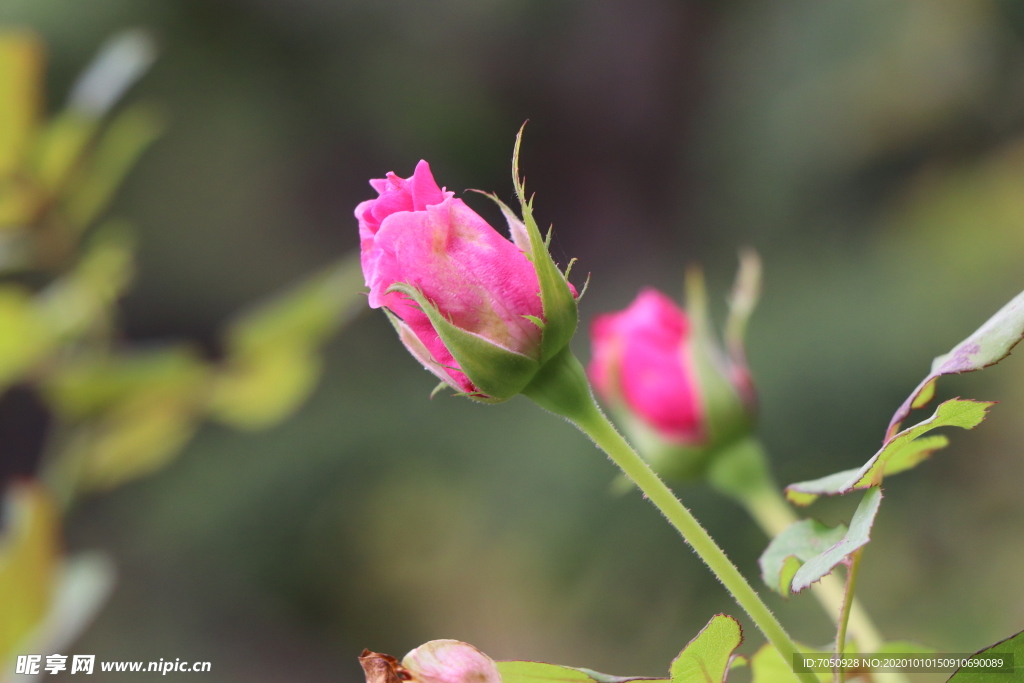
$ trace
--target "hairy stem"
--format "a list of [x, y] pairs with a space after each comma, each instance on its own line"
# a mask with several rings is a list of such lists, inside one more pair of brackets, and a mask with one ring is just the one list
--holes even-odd
[[[567, 349], [546, 363], [538, 377], [523, 393], [544, 408], [568, 419], [593, 440], [662, 513], [706, 564], [759, 629], [790, 665], [798, 651], [792, 639], [757, 593], [692, 514], [615, 429], [597, 406], [580, 362]], [[796, 676], [805, 683], [817, 683], [817, 677], [811, 673], [800, 673]]]
[[[766, 486], [753, 495], [737, 500], [749, 513], [770, 539], [775, 537], [798, 519], [773, 482], [767, 482]], [[854, 598], [849, 610], [849, 618], [850, 630], [858, 645], [860, 651], [865, 653], [876, 652], [884, 642], [878, 630], [860, 602]], [[830, 574], [811, 586], [812, 593], [834, 623], [838, 623], [840, 612], [843, 605], [845, 591], [841, 581], [834, 574]]]
[[[848, 620], [850, 616], [850, 608], [853, 601], [863, 548], [852, 553], [848, 570], [844, 598], [837, 628], [835, 650], [837, 659], [841, 659], [845, 650]], [[837, 666], [834, 672], [835, 683], [843, 683], [845, 677], [843, 668]]]
[[[762, 445], [751, 438], [712, 466], [707, 477], [713, 488], [742, 505], [769, 538], [773, 538], [799, 519], [784, 497], [769, 471], [767, 459]], [[845, 605], [847, 592], [842, 581], [834, 574], [829, 574], [811, 586], [812, 593], [832, 621], [838, 626], [841, 619], [847, 619], [848, 629], [861, 654], [878, 652], [885, 641], [860, 601], [851, 595], [849, 604]], [[906, 677], [899, 672], [875, 673], [873, 678], [880, 683], [906, 683]]]

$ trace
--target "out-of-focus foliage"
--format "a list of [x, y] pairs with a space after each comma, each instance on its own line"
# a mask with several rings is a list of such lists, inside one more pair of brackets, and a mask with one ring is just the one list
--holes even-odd
[[58, 512], [50, 496], [39, 486], [28, 484], [10, 487], [5, 493], [4, 532], [0, 539], [0, 606], [4, 607], [0, 621], [0, 650], [5, 661], [15, 647], [22, 644], [48, 611], [54, 587], [60, 540], [59, 535]]
[[[780, 482], [799, 481], [862, 465], [877, 449], [891, 414], [928, 370], [928, 359], [948, 350], [1022, 287], [1024, 21], [1018, 3], [1004, 0], [858, 2], [646, 0], [479, 1], [184, 0], [11, 0], [0, 4], [0, 20], [38, 28], [53, 48], [47, 92], [61, 95], [100, 40], [124, 26], [143, 24], [158, 34], [162, 57], [139, 87], [163, 108], [166, 132], [113, 201], [114, 214], [132, 219], [138, 245], [136, 282], [121, 305], [124, 337], [139, 353], [187, 337], [201, 358], [224, 358], [219, 332], [230, 314], [357, 245], [352, 208], [369, 194], [365, 178], [408, 171], [422, 157], [455, 188], [488, 188], [509, 202], [508, 149], [515, 130], [530, 118], [524, 156], [542, 227], [555, 223], [554, 255], [593, 277], [581, 306], [581, 331], [597, 312], [621, 308], [647, 283], [678, 293], [686, 261], [705, 263], [710, 292], [725, 292], [738, 245], [756, 246], [765, 263], [765, 294], [748, 330], [748, 356], [760, 395], [760, 432]], [[71, 547], [103, 546], [123, 565], [119, 590], [79, 647], [125, 660], [188, 653], [214, 662], [223, 681], [362, 680], [355, 656], [364, 647], [399, 653], [437, 636], [471, 641], [495, 657], [587, 664], [602, 671], [664, 676], [664, 663], [716, 613], [733, 610], [705, 569], [635, 496], [604, 497], [612, 470], [578, 434], [515, 399], [498, 411], [427, 396], [433, 382], [403, 351], [383, 318], [367, 316], [327, 349], [322, 383], [296, 417], [258, 435], [238, 435], [208, 422], [171, 467], [78, 508], [67, 524]], [[886, 478], [886, 498], [862, 566], [859, 593], [887, 636], [930, 643], [944, 652], [974, 651], [1024, 627], [1024, 602], [1012, 591], [1024, 562], [1020, 458], [1024, 382], [1016, 353], [993, 372], [942, 379], [937, 400], [967, 395], [1002, 401], [978, 433], [955, 434], [948, 456], [932, 458], [910, 476]], [[696, 488], [680, 488], [684, 500], [750, 577], [765, 541], [740, 510]], [[811, 598], [801, 595], [771, 605], [785, 624], [806, 623], [805, 642], [828, 627]], [[830, 526], [849, 519], [857, 500], [822, 499], [815, 514]], [[502, 217], [469, 194], [465, 199], [498, 226]], [[758, 639], [739, 614], [748, 637], [740, 652], [756, 652]], [[721, 297], [711, 296], [711, 314], [721, 321]]]
[[[73, 87], [65, 109], [51, 118], [44, 116], [42, 41], [28, 31], [0, 31], [0, 397], [14, 385], [31, 387], [45, 402], [54, 422], [30, 471], [12, 472], [0, 466], [0, 487], [12, 474], [18, 477], [3, 493], [6, 504], [0, 532], [0, 679], [9, 676], [9, 659], [29, 647], [65, 647], [91, 619], [109, 591], [112, 579], [109, 560], [101, 556], [63, 557], [57, 517], [80, 493], [113, 487], [160, 468], [177, 455], [207, 417], [244, 429], [264, 428], [290, 415], [310, 393], [321, 370], [320, 347], [350, 318], [361, 287], [358, 264], [348, 257], [240, 316], [227, 327], [223, 358], [211, 358], [190, 341], [138, 347], [123, 340], [118, 304], [133, 282], [137, 243], [127, 224], [104, 219], [104, 212], [132, 165], [163, 129], [159, 114], [143, 104], [114, 109], [121, 96], [149, 66], [155, 52], [150, 38], [135, 30], [112, 39]], [[0, 442], [0, 465], [6, 455]]]
[[69, 558], [63, 557], [58, 504], [41, 484], [23, 482], [10, 485], [4, 492], [4, 527], [0, 539], [0, 604], [3, 608], [0, 624], [0, 651], [4, 659], [3, 681], [11, 674], [10, 655], [44, 650], [55, 652], [63, 649], [79, 636], [105, 601], [112, 587], [114, 572], [109, 559], [98, 553], [82, 553]]

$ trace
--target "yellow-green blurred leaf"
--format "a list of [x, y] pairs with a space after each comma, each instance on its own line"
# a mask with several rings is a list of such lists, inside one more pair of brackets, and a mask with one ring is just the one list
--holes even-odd
[[47, 395], [55, 408], [71, 426], [71, 435], [60, 460], [67, 461], [60, 476], [73, 478], [85, 489], [107, 489], [160, 468], [174, 457], [191, 437], [198, 424], [209, 378], [209, 366], [186, 347], [127, 354], [80, 358], [57, 367], [45, 385]]
[[163, 129], [162, 121], [155, 111], [141, 106], [127, 109], [118, 116], [100, 136], [94, 153], [84, 160], [79, 178], [70, 189], [66, 203], [66, 213], [74, 228], [80, 231], [85, 229], [107, 205], [122, 182], [124, 177], [144, 150], [159, 136]]
[[364, 289], [361, 269], [357, 257], [347, 257], [338, 264], [311, 277], [297, 286], [246, 312], [231, 324], [227, 332], [227, 344], [231, 353], [246, 353], [272, 345], [299, 343], [314, 345], [320, 343], [337, 329], [354, 310]]
[[187, 393], [194, 390], [206, 377], [207, 367], [188, 347], [179, 347], [106, 355], [91, 355], [64, 361], [48, 378], [44, 386], [47, 396], [55, 410], [68, 420], [76, 421], [100, 415], [115, 404], [141, 392], [158, 389], [170, 393]]
[[301, 344], [280, 344], [251, 352], [239, 359], [216, 377], [211, 387], [209, 409], [214, 418], [239, 429], [258, 429], [274, 424], [295, 410], [314, 387], [322, 364], [318, 355]]
[[81, 484], [83, 488], [105, 490], [113, 488], [129, 480], [152, 473], [170, 462], [192, 436], [197, 426], [194, 402], [183, 396], [163, 395], [157, 392], [137, 396], [115, 407], [107, 418], [86, 432], [79, 446]]
[[318, 347], [348, 319], [360, 301], [363, 281], [357, 258], [349, 257], [338, 264], [242, 315], [227, 330], [228, 355], [223, 371], [217, 375], [211, 389], [209, 408], [212, 417], [238, 428], [253, 429], [265, 427], [282, 419], [296, 409], [314, 387], [321, 364]]
[[98, 120], [75, 111], [69, 111], [61, 114], [51, 120], [41, 133], [33, 151], [33, 175], [40, 184], [50, 192], [56, 191], [68, 178], [80, 161], [83, 153], [95, 134], [99, 124]]
[[112, 307], [131, 281], [133, 273], [133, 251], [134, 243], [127, 229], [119, 225], [109, 225], [98, 231], [81, 260], [70, 274], [57, 281], [46, 290], [41, 300], [42, 311], [54, 332], [61, 337], [73, 337], [108, 320]]
[[199, 421], [199, 408], [203, 387], [203, 374], [193, 373], [191, 383], [180, 378], [168, 385], [147, 385], [112, 405], [97, 419], [88, 421], [79, 428], [69, 454], [78, 463], [81, 486], [86, 489], [110, 489], [128, 480], [149, 474], [161, 468], [177, 455], [194, 433]]
[[11, 286], [0, 287], [0, 390], [14, 382], [53, 347], [53, 339], [47, 329], [45, 322], [36, 311], [31, 296], [22, 289]]
[[58, 525], [55, 507], [46, 492], [38, 485], [20, 482], [9, 487], [5, 493], [3, 533], [0, 537], [0, 666], [4, 665], [23, 641], [32, 633], [49, 609], [54, 587], [54, 571], [58, 553]]
[[40, 107], [40, 92], [43, 56], [41, 43], [36, 36], [28, 32], [0, 32], [0, 180], [13, 172], [20, 164], [32, 138]]

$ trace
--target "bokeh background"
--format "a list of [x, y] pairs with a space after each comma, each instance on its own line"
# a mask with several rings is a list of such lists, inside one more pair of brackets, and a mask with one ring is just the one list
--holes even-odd
[[[647, 0], [2, 0], [0, 23], [35, 28], [51, 46], [48, 87], [54, 107], [106, 36], [126, 27], [147, 27], [159, 40], [160, 60], [130, 96], [162, 107], [170, 127], [129, 178], [112, 211], [133, 221], [140, 238], [139, 275], [120, 311], [128, 339], [143, 343], [188, 337], [216, 356], [218, 329], [232, 313], [357, 247], [354, 205], [374, 194], [365, 181], [391, 170], [406, 176], [421, 157], [449, 189], [482, 188], [511, 199], [510, 154], [515, 131], [528, 118], [523, 164], [542, 223], [554, 223], [556, 260], [581, 259], [576, 272], [593, 274], [581, 317], [623, 306], [647, 283], [678, 293], [686, 263], [702, 262], [721, 305], [741, 246], [757, 247], [766, 263], [766, 296], [751, 325], [750, 356], [764, 406], [760, 430], [783, 484], [859, 465], [877, 448], [891, 413], [927, 370], [931, 357], [949, 349], [1024, 285], [1024, 10], [1013, 0], [728, 1]], [[217, 681], [361, 681], [356, 655], [364, 647], [397, 655], [433, 637], [466, 639], [495, 657], [552, 661], [621, 674], [664, 675], [669, 661], [714, 612], [739, 612], [698, 560], [640, 497], [608, 494], [613, 468], [581, 435], [520, 398], [497, 408], [429, 394], [434, 382], [402, 348], [383, 316], [367, 311], [331, 343], [320, 387], [297, 416], [267, 432], [244, 434], [208, 425], [167, 470], [76, 506], [66, 529], [70, 549], [106, 549], [120, 567], [118, 589], [74, 650], [110, 660], [209, 659]], [[942, 380], [939, 395], [1001, 400], [981, 431], [955, 434], [952, 447], [918, 470], [889, 480], [858, 593], [887, 635], [955, 652], [973, 651], [1024, 628], [1024, 419], [1024, 365], [1013, 357], [983, 374]], [[766, 540], [737, 507], [697, 486], [678, 492], [751, 578]], [[828, 640], [827, 622], [809, 595], [771, 603], [799, 638], [815, 644]], [[39, 419], [27, 409], [6, 418], [11, 442], [31, 445]], [[853, 501], [820, 502], [811, 512], [828, 523], [848, 519]], [[467, 194], [466, 201], [497, 222], [485, 199]], [[761, 639], [747, 627], [749, 652]], [[574, 346], [589, 357], [583, 333]]]

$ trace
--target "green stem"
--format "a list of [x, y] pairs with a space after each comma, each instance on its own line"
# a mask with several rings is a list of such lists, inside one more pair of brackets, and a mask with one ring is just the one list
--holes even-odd
[[[799, 519], [780, 491], [769, 471], [767, 459], [762, 446], [755, 439], [749, 439], [728, 452], [721, 454], [712, 464], [708, 472], [708, 482], [720, 493], [733, 499], [744, 507], [767, 535], [772, 539]], [[832, 621], [838, 625], [841, 619], [846, 618], [849, 630], [861, 654], [878, 652], [885, 641], [858, 599], [853, 596], [843, 612], [848, 591], [836, 574], [829, 574], [811, 586], [812, 593]], [[873, 678], [880, 683], [906, 683], [906, 677], [899, 672], [875, 673]]]
[[[845, 593], [837, 630], [835, 649], [837, 658], [841, 659], [845, 650], [847, 629], [850, 613], [850, 608], [853, 602], [863, 548], [854, 552], [850, 557], [850, 563], [846, 582]], [[838, 666], [835, 671], [835, 677], [836, 683], [844, 683], [844, 670]]]
[[[749, 439], [718, 458], [708, 473], [708, 479], [713, 488], [734, 500], [744, 507], [769, 538], [775, 537], [799, 519], [784, 498], [769, 471], [763, 448], [755, 439]], [[861, 603], [855, 599], [849, 609], [849, 623], [861, 653], [876, 652], [885, 642]], [[836, 575], [830, 574], [811, 586], [812, 593], [832, 621], [838, 624], [846, 590]]]
[[[641, 490], [677, 530], [712, 571], [771, 644], [776, 648], [790, 666], [798, 650], [791, 638], [765, 603], [692, 514], [615, 429], [596, 404], [582, 367], [570, 350], [566, 349], [546, 363], [539, 374], [523, 393], [543, 408], [568, 419], [595, 442]], [[796, 676], [806, 683], [817, 683], [817, 677], [810, 673], [801, 673]]]

